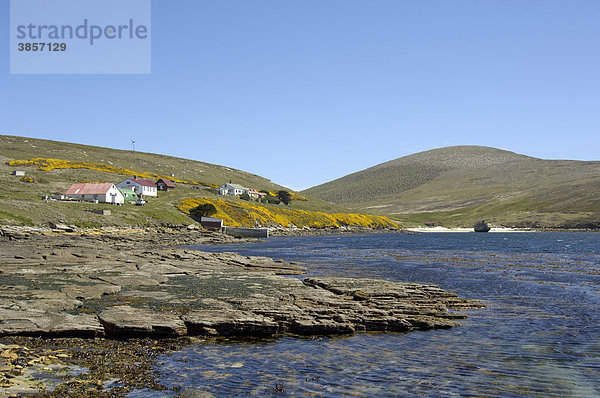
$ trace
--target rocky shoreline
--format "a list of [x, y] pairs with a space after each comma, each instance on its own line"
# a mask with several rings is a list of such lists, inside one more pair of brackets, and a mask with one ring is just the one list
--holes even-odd
[[[59, 341], [86, 341], [80, 345], [95, 347], [110, 341], [133, 347], [142, 339], [150, 346], [159, 347], [170, 339], [186, 340], [199, 338], [298, 335], [332, 335], [371, 331], [402, 332], [454, 327], [465, 314], [449, 312], [483, 307], [480, 301], [463, 299], [436, 286], [368, 279], [289, 277], [306, 273], [302, 265], [261, 257], [247, 257], [232, 253], [207, 253], [179, 246], [200, 243], [232, 243], [240, 240], [220, 234], [190, 229], [183, 231], [169, 228], [158, 231], [67, 232], [61, 231], [23, 232], [4, 229], [0, 241], [0, 343], [0, 383], [8, 392], [28, 367], [40, 363], [26, 356], [33, 346], [70, 346]], [[64, 356], [36, 354], [46, 360], [73, 363], [73, 351], [65, 347]]]

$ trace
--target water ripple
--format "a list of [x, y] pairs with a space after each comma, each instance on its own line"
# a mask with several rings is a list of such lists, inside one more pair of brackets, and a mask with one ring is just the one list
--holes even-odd
[[267, 396], [420, 396], [443, 397], [471, 396], [508, 397], [581, 397], [600, 396], [600, 257], [597, 234], [573, 233], [528, 234], [399, 234], [358, 236], [278, 238], [260, 244], [202, 248], [215, 251], [239, 251], [247, 255], [265, 255], [313, 264], [310, 269], [312, 275], [377, 277], [393, 280], [433, 283], [466, 297], [486, 299], [489, 305], [486, 309], [469, 312], [461, 327], [447, 330], [401, 334], [367, 333], [341, 338], [282, 338], [278, 340], [235, 341], [224, 344], [213, 342], [199, 343], [161, 359], [165, 364], [157, 369], [164, 383], [185, 388], [203, 388], [218, 396], [254, 395]]

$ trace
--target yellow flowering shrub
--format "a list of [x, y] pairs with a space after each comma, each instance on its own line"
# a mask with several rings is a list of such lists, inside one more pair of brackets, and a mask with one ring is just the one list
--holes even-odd
[[289, 192], [291, 196], [291, 200], [300, 201], [305, 201], [309, 200], [307, 198], [296, 193], [291, 191]]
[[[296, 193], [291, 191], [287, 191], [290, 193], [290, 199], [293, 201], [305, 201], [309, 200], [307, 198]], [[278, 191], [265, 191], [263, 192], [269, 192], [267, 193], [271, 196], [277, 197], [278, 195]]]
[[38, 166], [38, 170], [49, 171], [56, 169], [86, 169], [117, 174], [128, 176], [137, 176], [142, 178], [155, 179], [168, 179], [174, 182], [185, 184], [201, 185], [217, 189], [218, 185], [203, 182], [184, 180], [173, 177], [147, 172], [139, 172], [124, 168], [109, 165], [101, 163], [95, 163], [74, 161], [46, 158], [33, 158], [28, 160], [12, 160], [5, 163], [10, 166]]
[[190, 210], [202, 204], [209, 203], [213, 204], [217, 210], [215, 217], [223, 219], [225, 225], [233, 227], [256, 227], [289, 226], [319, 228], [347, 226], [364, 227], [376, 229], [393, 228], [398, 228], [398, 224], [386, 217], [372, 215], [348, 213], [337, 213], [331, 214], [319, 212], [263, 206], [258, 204], [202, 197], [184, 199], [174, 206], [184, 213], [189, 214]]
[[31, 177], [25, 176], [20, 179], [21, 182], [29, 183], [33, 183], [36, 181]]

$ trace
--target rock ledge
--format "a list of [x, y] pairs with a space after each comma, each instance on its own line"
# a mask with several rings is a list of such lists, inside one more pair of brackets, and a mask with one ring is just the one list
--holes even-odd
[[[368, 279], [334, 278], [308, 278], [301, 280], [284, 276], [304, 273], [302, 266], [260, 257], [247, 257], [232, 253], [207, 253], [179, 247], [165, 247], [174, 240], [155, 234], [76, 234], [51, 236], [33, 235], [21, 240], [14, 236], [0, 241], [0, 274], [4, 281], [0, 289], [0, 336], [16, 335], [54, 337], [107, 337], [114, 338], [147, 337], [158, 338], [188, 335], [223, 336], [269, 336], [287, 333], [301, 335], [345, 334], [364, 331], [382, 331], [399, 332], [454, 327], [465, 314], [450, 312], [483, 307], [480, 301], [463, 299], [436, 286]], [[214, 234], [205, 235], [193, 231], [178, 240], [189, 242], [193, 235], [199, 242], [219, 240]]]

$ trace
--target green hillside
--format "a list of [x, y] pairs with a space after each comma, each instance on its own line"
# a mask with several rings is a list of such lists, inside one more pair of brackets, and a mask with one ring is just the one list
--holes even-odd
[[167, 175], [174, 174], [178, 178], [220, 185], [231, 180], [242, 185], [273, 190], [284, 188], [267, 179], [244, 171], [207, 163], [157, 154], [113, 149], [69, 143], [4, 135], [0, 135], [0, 157], [11, 159], [49, 158], [114, 165], [134, 170], [150, 172]]
[[560, 160], [543, 160], [488, 147], [470, 146], [455, 146], [427, 151], [393, 160], [306, 190], [302, 194], [316, 197], [354, 209], [398, 217], [413, 225], [417, 225], [430, 221], [438, 221], [450, 226], [469, 226], [477, 220], [484, 219], [493, 224], [509, 226], [578, 227], [600, 227], [600, 162], [591, 162]]
[[[229, 181], [260, 190], [276, 191], [285, 188], [257, 175], [219, 165], [149, 153], [127, 151], [68, 143], [4, 135], [0, 135], [0, 183], [3, 188], [0, 192], [0, 224], [21, 225], [42, 225], [48, 222], [60, 222], [90, 227], [107, 225], [124, 226], [134, 225], [187, 224], [191, 222], [189, 216], [175, 207], [183, 199], [197, 197], [218, 198], [213, 188]], [[174, 179], [189, 182], [177, 184], [176, 190], [160, 193], [158, 198], [150, 200], [146, 206], [116, 206], [75, 202], [43, 201], [41, 195], [64, 194], [73, 182], [108, 182], [117, 183], [133, 173], [142, 177], [146, 174], [166, 176], [175, 175]], [[294, 200], [286, 208], [333, 213], [347, 211], [344, 207], [328, 203], [318, 199], [308, 198], [308, 200]], [[43, 165], [24, 162], [35, 158], [43, 158], [42, 164], [47, 164], [49, 159], [58, 159], [56, 168], [45, 170]], [[24, 182], [20, 177], [11, 175], [14, 170], [22, 170], [35, 182]], [[111, 209], [111, 215], [97, 215], [88, 210]], [[11, 161], [20, 161], [14, 166], [10, 166]], [[130, 173], [122, 171], [126, 168]]]

